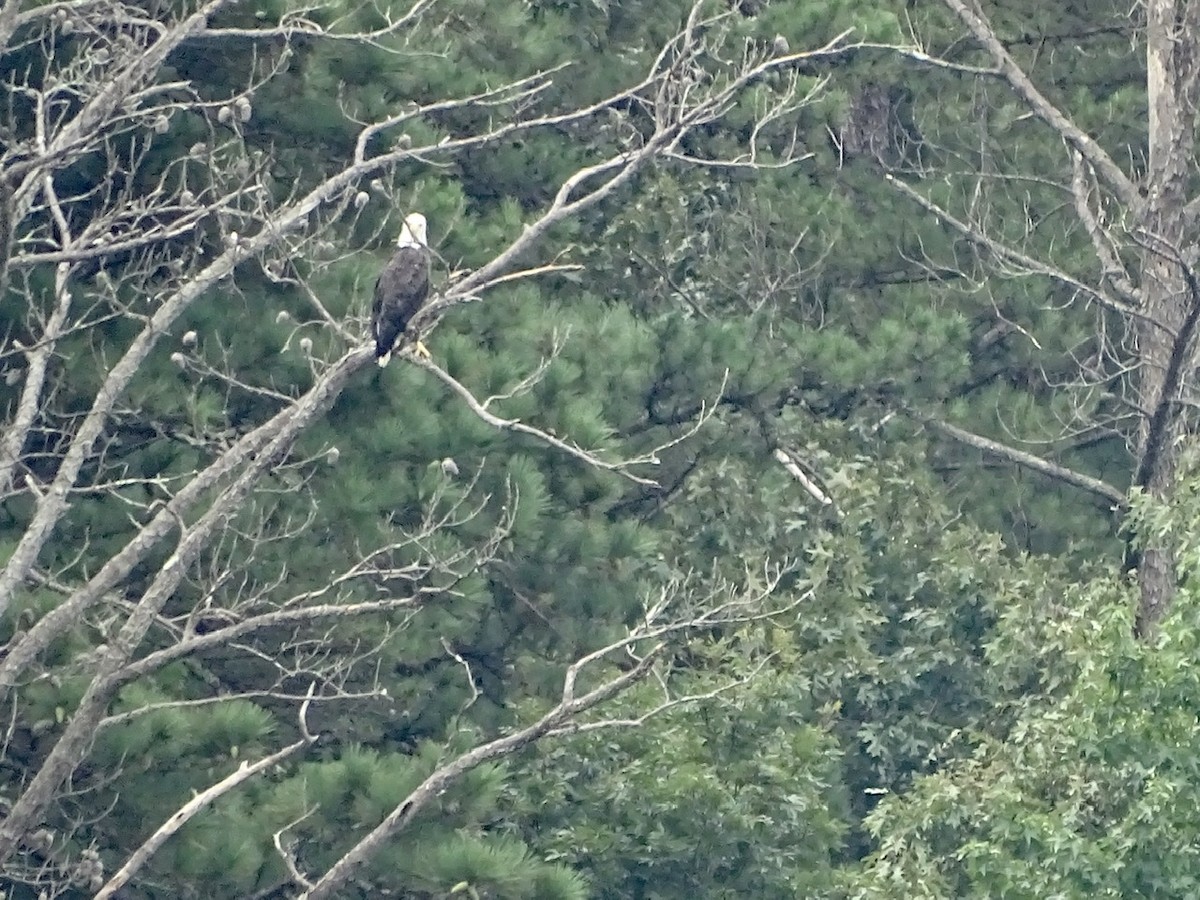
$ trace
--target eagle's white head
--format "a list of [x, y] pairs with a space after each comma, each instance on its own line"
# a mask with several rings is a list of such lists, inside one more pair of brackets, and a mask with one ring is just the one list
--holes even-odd
[[397, 243], [397, 247], [428, 247], [427, 236], [427, 222], [425, 216], [419, 213], [410, 213], [405, 219]]

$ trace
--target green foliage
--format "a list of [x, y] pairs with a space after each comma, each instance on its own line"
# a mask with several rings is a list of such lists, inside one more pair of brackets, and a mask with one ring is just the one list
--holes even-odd
[[970, 757], [916, 783], [910, 793], [883, 802], [869, 821], [880, 846], [865, 872], [859, 896], [960, 896], [981, 893], [1016, 897], [1186, 895], [1196, 890], [1200, 873], [1195, 857], [1178, 838], [1197, 828], [1196, 764], [1191, 748], [1197, 739], [1195, 709], [1200, 690], [1191, 662], [1196, 652], [1196, 595], [1185, 590], [1159, 641], [1149, 645], [1133, 639], [1127, 594], [1111, 575], [1069, 593], [1059, 605], [1041, 611], [1036, 629], [1014, 616], [1002, 624], [1007, 638], [990, 648], [990, 662], [1005, 668], [1025, 662], [1013, 656], [1030, 645], [1061, 656], [1075, 671], [1067, 684], [1048, 685], [1023, 699], [1006, 739], [983, 741]]
[[[684, 895], [782, 897], [823, 894], [834, 884], [832, 864], [844, 830], [846, 803], [840, 785], [838, 752], [832, 737], [810, 723], [802, 703], [808, 689], [804, 679], [778, 671], [758, 675], [734, 700], [718, 698], [651, 717], [642, 728], [604, 731], [567, 740], [528, 760], [519, 789], [508, 791], [513, 827], [534, 840], [542, 853], [588, 874], [594, 897], [676, 897]], [[694, 674], [680, 673], [677, 689], [706, 694], [732, 674], [750, 675], [757, 667], [752, 659], [737, 659], [763, 641], [764, 635], [745, 635], [743, 640], [732, 641]], [[650, 688], [631, 693], [616, 714], [632, 718], [651, 711], [662, 699]], [[726, 658], [734, 671], [721, 665]]]
[[[436, 361], [501, 417], [533, 424], [606, 460], [636, 456], [686, 434], [638, 472], [658, 483], [642, 486], [484, 422], [420, 367], [401, 364], [358, 378], [190, 572], [147, 645], [165, 646], [199, 603], [214, 616], [250, 596], [267, 609], [327, 586], [365, 548], [387, 545], [396, 576], [356, 582], [345, 602], [420, 593], [421, 607], [300, 632], [290, 688], [303, 695], [304, 649], [346, 660], [339, 686], [371, 697], [313, 708], [319, 745], [199, 815], [157, 856], [140, 896], [243, 897], [281, 888], [289, 877], [271, 837], [285, 828], [301, 868], [317, 873], [388, 814], [450, 753], [509, 728], [556, 697], [567, 660], [624, 632], [656, 585], [692, 571], [738, 580], [765, 564], [787, 565], [780, 591], [797, 602], [792, 619], [737, 628], [673, 659], [672, 690], [704, 694], [741, 677], [747, 685], [626, 728], [564, 737], [505, 767], [480, 767], [439, 797], [369, 867], [348, 896], [567, 898], [716, 896], [1189, 896], [1198, 890], [1188, 835], [1196, 834], [1194, 639], [1200, 569], [1192, 485], [1171, 509], [1139, 507], [1140, 533], [1177, 541], [1184, 594], [1154, 647], [1132, 642], [1114, 516], [1058, 486], [946, 443], [918, 423], [929, 414], [993, 438], [1048, 442], [1057, 460], [1124, 486], [1129, 454], [1112, 438], [1055, 443], [1065, 421], [1111, 413], [1112, 396], [1060, 390], [1094, 340], [1097, 321], [1042, 275], [979, 282], [988, 259], [886, 184], [876, 161], [848, 150], [842, 129], [867, 88], [884, 84], [909, 143], [886, 157], [901, 182], [1019, 246], [1053, 246], [1063, 271], [1094, 278], [1094, 261], [1058, 190], [1011, 174], [1054, 171], [1062, 145], [999, 87], [864, 52], [795, 72], [802, 87], [836, 76], [826, 94], [767, 129], [764, 163], [794, 138], [812, 157], [781, 171], [662, 164], [551, 236], [577, 270], [505, 286], [451, 312], [429, 339]], [[264, 160], [282, 197], [349, 159], [353, 122], [496, 86], [568, 62], [538, 99], [551, 111], [595, 101], [641, 72], [688, 12], [684, 0], [547, 0], [523, 4], [452, 0], [393, 46], [346, 48], [314, 41], [262, 51], [282, 71], [259, 88], [241, 145], [182, 114], [152, 143], [144, 178], [169, 170], [199, 191], [222, 185], [184, 157], [192, 143], [230, 140], [229, 153]], [[193, 308], [137, 376], [105, 439], [111, 470], [162, 483], [80, 492], [41, 564], [69, 585], [87, 578], [220, 446], [263, 421], [343, 347], [302, 292], [248, 264]], [[440, 256], [434, 285], [503, 249], [572, 171], [641, 133], [637, 110], [504, 138], [432, 166], [401, 164], [356, 216], [316, 224], [324, 241], [279, 263], [305, 276], [329, 315], [355, 333], [402, 212], [420, 207]], [[119, 859], [192, 793], [296, 737], [292, 703], [269, 695], [279, 671], [215, 648], [124, 687], [88, 763], [119, 776], [87, 784], [88, 815], [111, 808], [83, 837]], [[1113, 150], [1138, 145], [1144, 95], [1125, 43], [1088, 9], [990, 5], [1007, 44], [1047, 91]], [[854, 27], [862, 41], [902, 41], [909, 29], [972, 64], [980, 61], [935, 5], [777, 0], [756, 16], [723, 21], [756, 54], [780, 34], [799, 50]], [[43, 671], [20, 688], [20, 716], [3, 765], [14, 785], [44, 754], [86, 687], [85, 667], [114, 635], [90, 618], [42, 655]], [[131, 342], [135, 325], [119, 320], [65, 337], [29, 471], [44, 480], [106, 368]], [[253, 61], [237, 47], [198, 41], [172, 56], [170, 73], [215, 99], [246, 83]], [[702, 160], [735, 146], [782, 85], [767, 79], [681, 150]], [[3, 331], [24, 341], [28, 297], [43, 316], [53, 305], [50, 277], [39, 269], [0, 302]], [[410, 118], [403, 128], [416, 141], [469, 134], [494, 114], [482, 105]], [[53, 582], [23, 591], [1, 625], [6, 639], [61, 598]], [[0, 507], [0, 558], [30, 520], [33, 503], [16, 496]], [[611, 709], [630, 719], [654, 709], [662, 695], [645, 685]], [[214, 27], [281, 15], [283, 3], [226, 11]], [[86, 158], [66, 174], [81, 190], [104, 179], [103, 160]], [[120, 604], [138, 598], [162, 559], [150, 558], [124, 584]], [[775, 461], [781, 447], [802, 460], [816, 493]], [[188, 330], [198, 334], [188, 370], [171, 358]], [[90, 303], [101, 273], [77, 272], [76, 291]], [[121, 286], [120, 300], [142, 315], [154, 300]], [[982, 202], [967, 172], [996, 173]], [[0, 381], [0, 403], [11, 409], [19, 388]], [[378, 25], [376, 10], [359, 9], [347, 21]], [[208, 222], [197, 260], [221, 238]], [[372, 249], [339, 259], [342, 245]]]
[[867, 820], [878, 847], [865, 866], [854, 894], [861, 897], [1042, 896], [1187, 896], [1200, 886], [1200, 863], [1180, 836], [1194, 833], [1199, 825], [1195, 753], [1200, 680], [1195, 673], [1200, 596], [1195, 589], [1198, 519], [1195, 504], [1187, 501], [1199, 488], [1192, 453], [1177, 500], [1157, 505], [1138, 497], [1135, 519], [1139, 542], [1172, 540], [1179, 553], [1182, 590], [1155, 641], [1137, 640], [1132, 627], [1132, 590], [1125, 575], [1105, 568], [1050, 597], [1040, 596], [1032, 584], [998, 620], [982, 662], [1009, 694], [990, 732], [972, 727], [973, 752], [914, 782], [910, 790], [884, 800]]

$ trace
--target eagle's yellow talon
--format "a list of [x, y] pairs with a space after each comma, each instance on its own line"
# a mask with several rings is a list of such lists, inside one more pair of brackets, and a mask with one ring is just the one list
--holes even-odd
[[432, 355], [424, 343], [418, 339], [415, 345], [414, 351], [416, 355], [427, 360], [432, 360]]
[[[384, 268], [376, 282], [371, 313], [371, 333], [375, 343], [375, 357], [380, 368], [386, 366], [399, 339], [403, 336], [411, 319], [419, 311], [429, 292], [430, 252], [427, 241], [427, 221], [421, 213], [412, 213], [405, 218], [393, 257]], [[428, 360], [431, 356], [427, 348], [418, 340], [414, 349], [415, 354]]]

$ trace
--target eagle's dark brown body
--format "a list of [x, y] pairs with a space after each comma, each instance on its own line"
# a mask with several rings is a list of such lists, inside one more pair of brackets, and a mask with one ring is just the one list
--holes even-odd
[[375, 355], [381, 366], [385, 365], [396, 342], [405, 331], [411, 319], [420, 309], [429, 294], [430, 259], [428, 249], [423, 246], [400, 246], [378, 277], [375, 287], [372, 309], [372, 333], [375, 343]]

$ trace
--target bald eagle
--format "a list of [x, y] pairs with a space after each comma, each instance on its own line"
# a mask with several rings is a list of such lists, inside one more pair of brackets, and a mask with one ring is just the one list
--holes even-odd
[[[397, 248], [391, 259], [381, 272], [376, 282], [371, 317], [371, 332], [375, 342], [375, 355], [380, 368], [387, 365], [396, 342], [404, 333], [410, 321], [419, 310], [429, 294], [430, 254], [427, 241], [427, 223], [423, 214], [413, 213], [405, 218], [397, 243]], [[418, 351], [424, 347], [418, 341]]]

